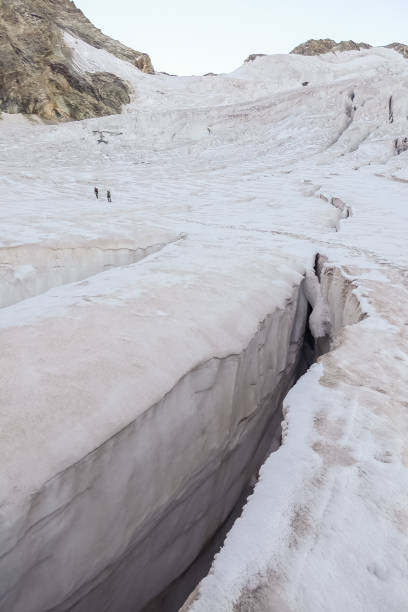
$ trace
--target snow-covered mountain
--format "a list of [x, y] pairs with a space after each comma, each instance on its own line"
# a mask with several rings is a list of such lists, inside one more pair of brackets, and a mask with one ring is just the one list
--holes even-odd
[[[295, 54], [258, 57], [227, 75], [179, 78], [147, 74], [105, 48], [96, 49], [71, 29], [63, 34], [75, 75], [112, 74], [126, 84], [130, 100], [120, 114], [46, 126], [37, 118], [4, 112], [0, 121], [0, 248], [0, 501], [0, 612], [177, 610], [190, 595], [183, 609], [192, 612], [283, 611], [322, 612], [403, 612], [408, 599], [407, 534], [408, 523], [407, 370], [408, 366], [407, 237], [408, 61], [393, 49], [377, 48], [310, 56]], [[252, 486], [253, 492], [211, 566], [211, 540], [229, 519], [240, 513], [240, 502]]]

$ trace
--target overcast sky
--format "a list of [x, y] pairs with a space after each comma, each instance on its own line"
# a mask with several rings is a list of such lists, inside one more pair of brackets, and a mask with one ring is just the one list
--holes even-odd
[[287, 53], [296, 45], [310, 38], [332, 38], [336, 40], [349, 40], [362, 41], [377, 45], [393, 42], [408, 42], [408, 0], [294, 0], [146, 0], [139, 2], [132, 0], [74, 0], [76, 4], [94, 24], [106, 33], [137, 50], [149, 53], [156, 70], [182, 75], [227, 72], [237, 68], [250, 53]]

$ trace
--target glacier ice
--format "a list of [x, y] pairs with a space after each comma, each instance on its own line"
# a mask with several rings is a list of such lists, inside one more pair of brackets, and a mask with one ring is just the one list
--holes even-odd
[[[281, 399], [283, 404], [282, 446], [264, 462], [257, 485], [207, 574], [184, 607], [192, 612], [254, 609], [358, 611], [404, 610], [407, 599], [408, 573], [402, 537], [406, 530], [407, 454], [406, 444], [407, 338], [406, 152], [395, 153], [394, 142], [405, 135], [408, 62], [392, 49], [372, 49], [313, 57], [263, 56], [229, 74], [210, 78], [153, 76], [67, 35], [78, 71], [108, 70], [128, 81], [133, 100], [121, 115], [53, 126], [4, 113], [0, 122], [0, 184], [2, 189], [0, 264], [0, 455], [0, 611], [39, 612], [46, 610], [133, 610], [146, 604], [187, 568], [229, 512], [268, 451], [279, 446]], [[321, 357], [283, 397], [304, 366], [299, 352], [306, 335]], [[116, 194], [112, 208], [92, 196], [95, 184]], [[103, 149], [97, 142], [100, 131], [112, 133]], [[389, 99], [392, 94], [393, 123], [389, 122]]]

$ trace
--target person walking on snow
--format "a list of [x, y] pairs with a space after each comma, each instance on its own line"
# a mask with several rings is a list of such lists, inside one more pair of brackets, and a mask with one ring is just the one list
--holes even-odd
[[97, 187], [95, 187], [94, 190], [95, 195], [98, 200], [99, 197], [99, 191]]
[[107, 192], [107, 199], [110, 204], [112, 200], [111, 199], [111, 193], [109, 189]]

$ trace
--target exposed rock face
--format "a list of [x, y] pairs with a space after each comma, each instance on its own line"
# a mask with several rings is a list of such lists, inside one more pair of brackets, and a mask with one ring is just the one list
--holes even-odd
[[253, 61], [259, 57], [263, 57], [267, 54], [261, 54], [257, 53], [259, 54], [251, 54], [246, 58], [245, 63], [247, 63]]
[[391, 48], [397, 51], [401, 54], [406, 58], [408, 59], [408, 45], [407, 45], [400, 43], [395, 42], [387, 45], [386, 44], [386, 48]]
[[335, 45], [333, 51], [337, 52], [359, 50], [364, 49], [368, 49], [372, 48], [372, 45], [363, 42], [357, 43], [353, 42], [355, 41], [349, 40], [351, 41], [342, 41]]
[[364, 43], [356, 43], [352, 40], [348, 41], [342, 41], [338, 43], [331, 39], [311, 39], [306, 42], [298, 46], [290, 52], [294, 54], [307, 55], [309, 56], [318, 55], [330, 52], [338, 52], [371, 48], [371, 45]]
[[[145, 73], [153, 74], [154, 72], [150, 58], [148, 54], [136, 51], [105, 35], [90, 22], [84, 15], [81, 10], [77, 8], [73, 2], [69, 0], [29, 0], [31, 6], [33, 3], [43, 5], [47, 14], [52, 14], [52, 17], [58, 27], [69, 32], [93, 46], [97, 48], [102, 48], [123, 60], [128, 61]], [[12, 0], [15, 2], [27, 4], [27, 0]]]
[[[356, 44], [353, 40], [347, 41], [342, 41], [338, 43], [331, 39], [311, 39], [306, 42], [298, 46], [290, 52], [294, 54], [308, 55], [306, 56], [318, 55], [330, 52], [338, 52], [354, 50], [367, 49], [371, 48], [371, 45], [361, 42]], [[386, 48], [390, 48], [395, 50], [408, 59], [408, 45], [396, 42], [386, 45]], [[257, 56], [249, 56], [248, 61]]]
[[408, 137], [401, 137], [394, 140], [394, 146], [395, 152], [399, 155], [404, 152], [408, 151]]
[[81, 119], [120, 112], [122, 104], [130, 102], [128, 85], [115, 75], [108, 73], [81, 74], [71, 66], [71, 51], [64, 45], [63, 34], [64, 30], [95, 47], [104, 49], [122, 59], [130, 62], [145, 72], [152, 73], [153, 69], [148, 55], [134, 51], [104, 35], [91, 24], [71, 0], [0, 0], [0, 110], [11, 113], [36, 114], [46, 120], [71, 119]]

